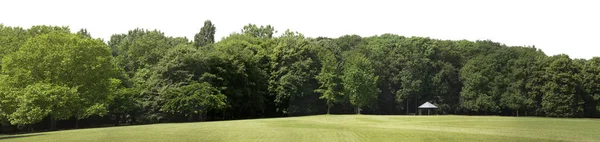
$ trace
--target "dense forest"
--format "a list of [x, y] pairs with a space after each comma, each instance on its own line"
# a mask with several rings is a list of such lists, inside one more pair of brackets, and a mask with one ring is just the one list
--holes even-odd
[[106, 41], [92, 37], [84, 28], [73, 34], [68, 27], [46, 26], [34, 26], [29, 29], [0, 25], [0, 116], [1, 132], [34, 131], [106, 126], [176, 122], [188, 122], [326, 114], [350, 114], [354, 113], [387, 115], [416, 113], [418, 105], [428, 101], [439, 106], [440, 114], [527, 116], [560, 117], [600, 117], [600, 58], [584, 59], [572, 59], [566, 55], [548, 56], [534, 46], [509, 46], [491, 41], [443, 40], [420, 37], [407, 37], [391, 34], [362, 37], [355, 35], [347, 35], [336, 38], [320, 37], [306, 37], [300, 33], [287, 30], [279, 36], [274, 36], [277, 32], [274, 27], [250, 24], [215, 43], [216, 26], [207, 20], [192, 40], [182, 37], [170, 37], [157, 30], [134, 29], [122, 34], [114, 34]]

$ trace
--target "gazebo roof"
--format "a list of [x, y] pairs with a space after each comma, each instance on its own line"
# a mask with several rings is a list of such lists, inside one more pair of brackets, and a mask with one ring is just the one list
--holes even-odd
[[425, 103], [419, 106], [418, 108], [423, 109], [429, 109], [438, 108], [438, 107], [428, 102], [425, 102]]

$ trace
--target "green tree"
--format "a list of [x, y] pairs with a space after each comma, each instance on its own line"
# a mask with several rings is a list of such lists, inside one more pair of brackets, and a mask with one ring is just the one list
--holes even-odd
[[[183, 114], [183, 115], [191, 117], [195, 119], [201, 119], [201, 115], [207, 111], [212, 110], [218, 110], [224, 108], [226, 105], [226, 96], [220, 93], [220, 91], [206, 82], [201, 83], [195, 82], [190, 83], [190, 84], [173, 87], [170, 87], [163, 95], [166, 101], [161, 110], [166, 112]], [[194, 116], [198, 116], [195, 118]]]
[[80, 29], [77, 33], [78, 35], [88, 38], [92, 38], [90, 33], [86, 30], [88, 29]]
[[589, 60], [576, 60], [579, 65], [581, 71], [578, 75], [579, 82], [578, 85], [577, 94], [582, 98], [584, 102], [583, 106], [584, 112], [585, 117], [594, 117], [598, 115], [598, 106], [600, 95], [600, 58], [596, 57]]
[[319, 82], [320, 85], [318, 89], [315, 90], [315, 92], [322, 93], [320, 99], [325, 99], [327, 104], [327, 114], [330, 114], [331, 107], [337, 102], [339, 101], [341, 96], [343, 95], [338, 88], [339, 88], [340, 79], [339, 78], [340, 74], [341, 64], [336, 58], [335, 54], [330, 50], [335, 44], [330, 40], [323, 40], [318, 43], [318, 46], [324, 47], [317, 51], [320, 51], [317, 53], [321, 64], [321, 69], [319, 74], [315, 77]]
[[546, 79], [547, 81], [542, 88], [544, 93], [542, 97], [542, 109], [547, 116], [560, 117], [580, 117], [583, 110], [581, 106], [582, 106], [583, 102], [581, 98], [576, 93], [577, 79], [573, 75], [579, 73], [573, 62], [567, 55], [556, 55], [548, 58], [549, 66], [546, 67]]
[[135, 75], [138, 70], [145, 68], [149, 68], [156, 64], [161, 59], [163, 54], [169, 49], [173, 48], [180, 44], [188, 44], [180, 40], [187, 40], [183, 39], [169, 37], [165, 36], [162, 32], [155, 30], [151, 31], [142, 29], [135, 29], [130, 31], [126, 34], [119, 34], [111, 36], [111, 41], [108, 42], [113, 54], [116, 58], [118, 65], [126, 71], [129, 77], [133, 77], [134, 73]]
[[273, 48], [274, 39], [260, 38], [245, 34], [233, 34], [214, 45], [214, 48], [202, 49], [218, 58], [213, 58], [215, 62], [215, 76], [223, 78], [223, 81], [215, 81], [214, 86], [223, 88], [222, 93], [226, 95], [231, 106], [224, 110], [234, 118], [247, 118], [263, 116], [268, 113], [274, 113], [267, 109], [267, 106], [272, 106], [271, 102], [276, 99], [270, 97], [268, 88], [269, 82], [269, 69], [270, 65], [269, 58], [269, 54]]
[[109, 97], [108, 111], [110, 112], [107, 114], [115, 118], [114, 126], [116, 126], [124, 122], [134, 123], [134, 119], [132, 117], [139, 113], [140, 108], [136, 102], [135, 96], [138, 91], [135, 90], [135, 88], [127, 88], [125, 84], [121, 80], [112, 78], [111, 81], [111, 89], [108, 99]]
[[269, 90], [276, 95], [275, 102], [282, 107], [284, 113], [295, 114], [315, 114], [314, 110], [318, 110], [318, 108], [310, 108], [312, 102], [306, 102], [303, 100], [313, 100], [309, 97], [319, 98], [314, 91], [318, 87], [317, 82], [314, 77], [319, 73], [317, 69], [319, 66], [314, 52], [313, 45], [301, 34], [296, 32], [292, 32], [288, 30], [282, 36], [277, 38], [277, 44], [270, 55], [271, 67], [271, 74], [269, 82]]
[[216, 31], [216, 27], [215, 26], [210, 20], [206, 20], [204, 23], [204, 26], [201, 28], [199, 33], [195, 34], [194, 39], [194, 46], [198, 47], [203, 46], [210, 44], [213, 44], [215, 41], [214, 36]]
[[3, 57], [11, 53], [18, 51], [18, 50], [30, 37], [28, 33], [27, 34], [27, 30], [19, 27], [10, 27], [0, 24], [0, 61], [1, 61]]
[[362, 108], [370, 105], [377, 100], [380, 91], [377, 87], [377, 83], [378, 77], [374, 75], [374, 70], [372, 67], [371, 61], [367, 58], [366, 58], [364, 54], [355, 52], [353, 53], [351, 52], [347, 57], [343, 67], [342, 83], [344, 87], [344, 93], [349, 97], [350, 103], [354, 105], [356, 109], [357, 114], [360, 114]]
[[404, 101], [407, 105], [406, 109], [408, 114], [410, 99], [412, 98], [414, 106], [413, 108], [416, 113], [416, 107], [421, 104], [422, 100], [431, 100], [436, 94], [434, 93], [435, 89], [433, 77], [435, 76], [435, 71], [436, 61], [432, 60], [437, 52], [432, 40], [427, 38], [410, 38], [399, 43], [400, 46], [405, 47], [403, 50], [395, 52], [403, 52], [399, 62], [400, 70], [397, 76], [394, 77], [399, 81], [400, 87], [396, 92], [396, 99], [399, 103]]
[[278, 31], [275, 31], [274, 27], [270, 25], [264, 26], [261, 25], [260, 27], [254, 24], [249, 24], [245, 26], [244, 26], [242, 30], [242, 33], [250, 35], [254, 37], [261, 38], [273, 38], [273, 34], [277, 32]]
[[159, 94], [160, 88], [156, 86], [161, 80], [152, 79], [155, 68], [154, 68], [169, 50], [181, 45], [185, 46], [190, 44], [187, 38], [177, 37], [170, 37], [166, 36], [161, 32], [157, 30], [134, 29], [125, 34], [116, 34], [112, 36], [110, 41], [108, 41], [108, 45], [112, 51], [116, 64], [120, 67], [122, 74], [119, 79], [123, 81], [124, 87], [129, 88], [126, 94], [133, 94], [135, 105], [140, 111], [135, 113], [136, 115], [131, 117], [139, 122], [147, 123], [158, 122], [166, 120], [165, 114], [160, 111], [161, 105], [165, 103]]
[[[107, 94], [109, 94], [110, 78], [114, 76], [115, 68], [113, 64], [109, 49], [102, 41], [93, 39], [85, 38], [72, 34], [57, 32], [51, 32], [51, 33], [40, 35], [30, 39], [16, 52], [3, 58], [2, 67], [2, 74], [5, 74], [4, 81], [5, 87], [15, 91], [11, 92], [8, 97], [21, 103], [14, 112], [6, 112], [11, 115], [11, 123], [16, 124], [29, 124], [37, 122], [47, 115], [51, 115], [55, 119], [64, 119], [68, 116], [75, 116], [76, 120], [86, 118], [92, 115], [102, 115], [106, 113], [107, 98]], [[48, 110], [36, 110], [36, 107], [47, 109]], [[43, 97], [35, 101], [34, 97]], [[37, 96], [36, 94], [46, 94]]]
[[472, 111], [482, 113], [496, 113], [500, 110], [500, 106], [498, 101], [502, 92], [494, 89], [502, 89], [501, 87], [497, 87], [494, 83], [498, 83], [501, 78], [495, 79], [499, 75], [496, 71], [503, 67], [494, 64], [491, 60], [493, 60], [493, 57], [482, 56], [478, 56], [469, 61], [461, 70], [461, 78], [464, 86], [463, 86], [461, 94], [461, 100], [462, 102], [461, 107], [465, 108], [468, 111]]

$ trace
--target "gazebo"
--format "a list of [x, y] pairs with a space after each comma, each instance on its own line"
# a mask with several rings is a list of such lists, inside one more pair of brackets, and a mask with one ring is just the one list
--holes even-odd
[[429, 115], [430, 115], [430, 110], [432, 110], [432, 108], [437, 115], [437, 111], [435, 111], [438, 107], [428, 102], [425, 102], [425, 103], [421, 105], [418, 107], [419, 111], [419, 115], [421, 115], [421, 110], [426, 109], [428, 113], [426, 114]]

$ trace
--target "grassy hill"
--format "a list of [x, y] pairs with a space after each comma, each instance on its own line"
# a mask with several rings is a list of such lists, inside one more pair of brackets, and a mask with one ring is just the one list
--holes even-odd
[[281, 118], [226, 121], [191, 123], [180, 123], [145, 125], [72, 130], [16, 135], [8, 135], [0, 136], [0, 141], [86, 141], [209, 141], [337, 141], [468, 141], [600, 141], [600, 119], [570, 119], [554, 118], [520, 117], [474, 116], [387, 116], [365, 115], [320, 115], [316, 116]]

